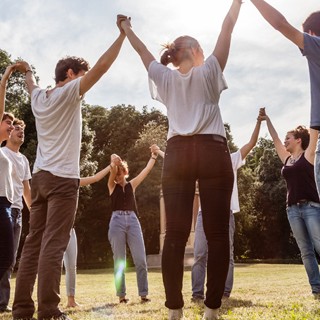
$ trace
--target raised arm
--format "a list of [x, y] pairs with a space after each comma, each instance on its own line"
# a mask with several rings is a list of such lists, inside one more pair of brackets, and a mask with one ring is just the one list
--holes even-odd
[[80, 186], [86, 186], [99, 181], [107, 175], [110, 171], [110, 165], [109, 165], [103, 169], [95, 174], [95, 175], [87, 177], [84, 177], [80, 179]]
[[134, 178], [130, 181], [130, 182], [132, 186], [134, 192], [135, 190], [138, 186], [147, 176], [154, 166], [158, 155], [157, 153], [152, 153], [151, 151], [151, 156], [145, 168]]
[[158, 147], [156, 144], [154, 144], [150, 147], [151, 153], [159, 155], [163, 158], [164, 158], [164, 153], [161, 149], [160, 151], [159, 145]]
[[108, 186], [109, 194], [110, 196], [113, 192], [116, 185], [115, 181], [116, 175], [118, 171], [118, 166], [121, 160], [121, 159], [118, 155], [114, 154], [111, 155], [110, 168], [110, 173], [108, 181]]
[[118, 20], [120, 20], [120, 23], [121, 27], [125, 33], [130, 43], [134, 49], [139, 55], [147, 71], [151, 62], [155, 60], [154, 56], [149, 51], [146, 46], [138, 37], [134, 32], [132, 29], [131, 23], [131, 19], [126, 17], [122, 15], [118, 15]]
[[7, 67], [4, 74], [3, 75], [0, 82], [0, 122], [2, 121], [3, 115], [5, 111], [5, 102], [6, 90], [7, 82], [11, 75], [14, 70], [15, 70], [16, 66], [15, 64], [14, 64]]
[[263, 0], [251, 0], [251, 1], [259, 11], [266, 21], [273, 27], [280, 32], [286, 37], [300, 48], [304, 50], [304, 40], [303, 33], [291, 25], [281, 13], [265, 1]]
[[223, 71], [226, 65], [228, 59], [230, 48], [231, 40], [231, 36], [239, 14], [242, 2], [241, 0], [233, 0], [232, 4], [223, 22], [222, 26], [216, 45], [214, 49], [213, 54], [217, 59], [219, 63], [222, 70]]
[[285, 147], [279, 138], [278, 134], [273, 125], [270, 119], [265, 112], [265, 110], [266, 109], [262, 108], [259, 114], [259, 119], [263, 120], [261, 121], [265, 120], [267, 124], [268, 130], [274, 143], [275, 148], [279, 157], [283, 164], [285, 161], [290, 155], [291, 154], [287, 151], [286, 151]]
[[252, 149], [253, 149], [257, 142], [260, 130], [262, 120], [258, 117], [257, 120], [255, 127], [253, 131], [250, 139], [249, 142], [242, 146], [240, 150], [241, 156], [242, 159], [246, 159], [245, 158]]
[[96, 63], [82, 78], [80, 84], [80, 94], [82, 95], [86, 93], [108, 70], [111, 66], [117, 57], [119, 53], [126, 35], [121, 31], [120, 34], [114, 42], [110, 47], [99, 59]]
[[21, 61], [16, 64], [16, 69], [22, 73], [26, 74], [25, 75], [25, 79], [27, 86], [29, 94], [31, 94], [34, 89], [38, 87], [34, 76], [33, 71], [28, 62], [24, 61]]
[[305, 151], [305, 158], [312, 164], [314, 164], [315, 156], [315, 152], [317, 144], [319, 131], [314, 129], [310, 128], [310, 137], [309, 144], [306, 150]]

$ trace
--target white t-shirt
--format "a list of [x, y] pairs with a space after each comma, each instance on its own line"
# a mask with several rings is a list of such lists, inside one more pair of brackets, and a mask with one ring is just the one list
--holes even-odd
[[31, 179], [31, 175], [29, 166], [29, 162], [25, 156], [19, 152], [15, 152], [6, 147], [1, 148], [12, 163], [12, 171], [13, 191], [14, 191], [13, 195], [13, 199], [12, 208], [16, 208], [22, 210], [23, 208], [23, 203], [22, 198], [24, 189], [23, 182]]
[[79, 178], [79, 168], [82, 128], [81, 102], [80, 89], [80, 83], [81, 77], [67, 83], [61, 87], [56, 87], [47, 98], [46, 90], [38, 88], [32, 91], [31, 100], [32, 110], [36, 120], [36, 125], [38, 141], [37, 153], [33, 171], [34, 173], [43, 170], [48, 171], [57, 176], [69, 178]]
[[226, 137], [225, 130], [222, 119], [219, 106], [220, 93], [227, 88], [227, 85], [218, 62], [215, 56], [210, 55], [202, 66], [194, 67], [186, 74], [182, 74], [178, 71], [169, 68], [154, 60], [149, 66], [148, 72], [149, 76], [149, 87], [152, 98], [158, 100], [166, 106], [169, 124], [168, 139], [176, 135], [183, 135], [185, 136], [199, 134], [217, 134]]
[[240, 150], [237, 151], [230, 154], [234, 175], [234, 179], [233, 192], [232, 190], [230, 209], [231, 210], [235, 213], [240, 211], [239, 199], [238, 192], [237, 175], [237, 171], [241, 166], [245, 164], [245, 159], [242, 159]]
[[2, 152], [2, 148], [0, 148], [0, 196], [2, 197], [6, 197], [8, 201], [13, 202], [13, 191], [12, 172], [12, 165], [10, 161], [3, 151]]

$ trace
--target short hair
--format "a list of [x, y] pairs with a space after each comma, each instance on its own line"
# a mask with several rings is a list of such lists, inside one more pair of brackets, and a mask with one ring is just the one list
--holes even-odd
[[309, 144], [310, 138], [310, 134], [308, 129], [304, 126], [300, 126], [302, 125], [299, 126], [292, 130], [288, 131], [288, 133], [291, 133], [294, 137], [296, 139], [301, 139], [301, 146], [303, 150], [306, 150]]
[[320, 11], [317, 11], [310, 14], [305, 21], [302, 26], [303, 26], [303, 31], [308, 33], [310, 31], [314, 33], [316, 34], [314, 35], [320, 36]]
[[7, 119], [11, 119], [9, 120], [14, 121], [14, 119], [15, 119], [13, 114], [12, 113], [4, 112], [2, 119], [2, 121], [6, 120]]
[[23, 128], [27, 127], [26, 126], [25, 122], [23, 120], [16, 118], [15, 118], [13, 122], [13, 126], [19, 125], [20, 126]]
[[162, 55], [160, 60], [162, 64], [166, 66], [170, 63], [171, 63], [176, 67], [180, 65], [180, 64], [183, 60], [191, 57], [190, 52], [185, 49], [197, 48], [201, 47], [200, 46], [198, 41], [194, 38], [186, 35], [187, 36], [181, 36], [174, 40], [174, 42], [163, 45], [164, 49], [164, 51]]
[[64, 81], [67, 77], [67, 71], [71, 68], [76, 75], [82, 70], [87, 72], [89, 69], [89, 63], [85, 60], [82, 58], [77, 57], [73, 56], [67, 56], [67, 57], [60, 59], [57, 63], [55, 70], [55, 80], [56, 84], [60, 82], [60, 81]]

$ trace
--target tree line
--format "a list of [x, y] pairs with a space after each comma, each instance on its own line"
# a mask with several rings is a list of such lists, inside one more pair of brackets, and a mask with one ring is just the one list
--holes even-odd
[[[235, 214], [236, 225], [235, 240], [235, 261], [247, 261], [253, 259], [266, 259], [300, 261], [299, 251], [291, 233], [286, 214], [286, 188], [284, 179], [280, 175], [282, 164], [276, 154], [272, 141], [261, 137], [256, 146], [246, 159], [246, 165], [238, 170], [238, 183], [241, 212]], [[165, 149], [168, 124], [167, 117], [158, 110], [144, 106], [141, 111], [131, 105], [102, 106], [90, 105], [84, 101], [82, 105], [83, 124], [80, 168], [82, 177], [91, 175], [110, 164], [110, 154], [116, 153], [129, 162], [130, 176], [134, 177], [143, 169], [150, 156], [149, 146], [154, 143], [158, 144], [163, 151]], [[78, 241], [78, 266], [83, 268], [102, 267], [109, 267], [113, 265], [111, 248], [107, 238], [109, 221], [111, 217], [111, 202], [107, 189], [107, 177], [90, 186], [81, 187], [79, 193], [79, 202], [75, 224]], [[146, 247], [147, 254], [159, 254], [160, 216], [159, 199], [161, 184], [162, 159], [158, 158], [156, 166], [136, 192], [137, 204]], [[35, 121], [31, 111], [30, 98], [25, 85], [24, 76], [17, 72], [9, 80], [6, 99], [6, 110], [26, 122], [25, 141], [20, 150], [29, 159], [31, 168], [35, 159], [37, 143]], [[15, 62], [6, 51], [0, 49], [0, 73], [3, 74], [7, 65]], [[225, 124], [229, 148], [232, 153], [238, 149], [233, 140], [230, 124]], [[20, 250], [28, 230], [29, 213], [25, 207], [23, 214], [23, 229]], [[34, 68], [35, 75], [37, 80], [36, 68]]]

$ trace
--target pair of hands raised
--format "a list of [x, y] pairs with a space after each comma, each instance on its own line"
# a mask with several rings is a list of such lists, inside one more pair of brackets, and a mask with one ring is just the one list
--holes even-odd
[[131, 28], [131, 17], [128, 17], [124, 15], [120, 14], [118, 14], [117, 17], [117, 23], [116, 21], [117, 26], [119, 29], [121, 33], [125, 33], [124, 28], [127, 27]]

